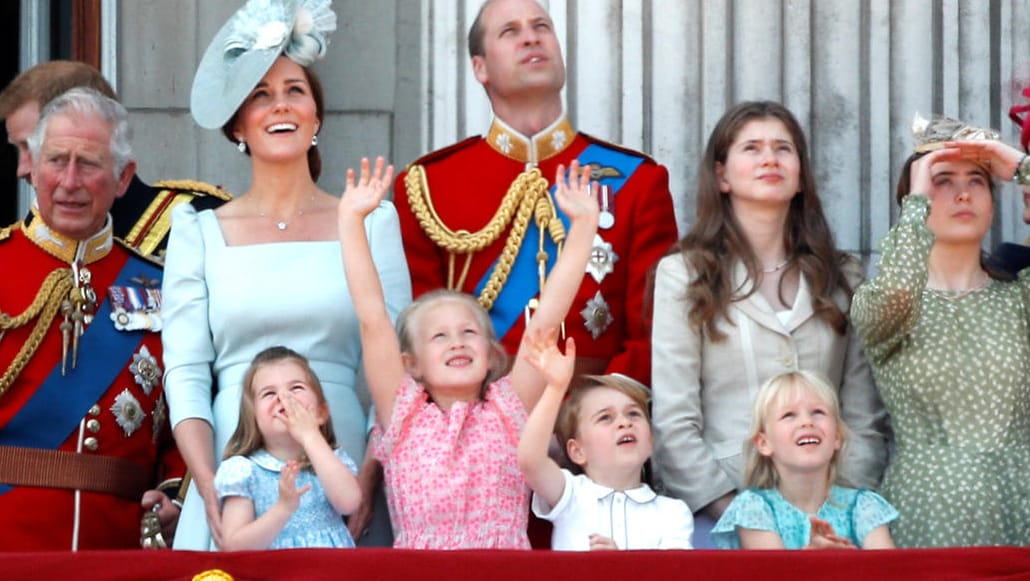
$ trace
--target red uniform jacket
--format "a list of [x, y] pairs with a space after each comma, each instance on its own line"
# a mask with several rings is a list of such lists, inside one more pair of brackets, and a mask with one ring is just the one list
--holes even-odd
[[[80, 340], [78, 367], [73, 369], [69, 351], [66, 375], [61, 377], [63, 314], [57, 313], [37, 350], [6, 391], [0, 395], [0, 444], [31, 448], [46, 448], [131, 461], [146, 475], [149, 488], [156, 488], [163, 480], [183, 476], [184, 465], [171, 440], [161, 381], [161, 340], [157, 331], [118, 331], [103, 304], [111, 305], [109, 289], [120, 275], [118, 287], [138, 290], [137, 299], [145, 300], [147, 289], [160, 289], [159, 270], [112, 241], [110, 228], [94, 239], [79, 244], [97, 296], [98, 315]], [[0, 550], [66, 550], [72, 548], [74, 535], [79, 549], [139, 548], [142, 510], [138, 501], [90, 491], [77, 492], [69, 489], [0, 485]], [[47, 239], [47, 230], [35, 230], [20, 223], [0, 231], [0, 264], [5, 272], [0, 278], [0, 311], [13, 317], [23, 312], [35, 298], [47, 276], [56, 269], [69, 269], [68, 255], [75, 255], [75, 242], [66, 240], [64, 248]], [[35, 325], [35, 321], [11, 330], [0, 340], [0, 370], [7, 372]], [[92, 385], [98, 396], [74, 404], [72, 394], [84, 385]], [[102, 330], [118, 336], [118, 342], [97, 336]], [[88, 356], [89, 349], [99, 349], [101, 355]], [[45, 385], [56, 386], [47, 397]], [[34, 214], [26, 222], [39, 223]], [[43, 434], [38, 439], [24, 431]], [[53, 444], [32, 445], [29, 440]]]
[[[451, 230], [477, 231], [490, 221], [515, 178], [534, 160], [548, 182], [552, 184], [559, 163], [567, 166], [574, 159], [593, 164], [595, 176], [616, 191], [609, 201], [615, 222], [609, 229], [598, 229], [602, 242], [610, 244], [616, 258], [602, 259], [613, 268], [599, 281], [585, 272], [582, 285], [566, 319], [566, 333], [576, 339], [578, 356], [606, 361], [605, 372], [621, 372], [648, 385], [650, 378], [649, 276], [657, 260], [676, 242], [677, 234], [666, 169], [649, 158], [573, 131], [564, 117], [534, 138], [526, 138], [497, 120], [486, 138], [474, 137], [413, 162], [424, 167], [429, 196], [439, 218]], [[407, 170], [396, 179], [395, 195], [415, 298], [428, 291], [447, 286], [449, 253], [435, 244], [421, 228], [410, 207], [405, 184]], [[494, 242], [474, 255], [462, 290], [474, 294], [478, 284], [488, 276], [504, 247], [508, 230]], [[497, 328], [507, 352], [516, 354], [525, 326], [520, 316], [507, 331]], [[609, 324], [594, 324], [596, 335], [588, 328], [582, 312], [589, 306], [606, 308], [612, 317]], [[528, 234], [522, 243], [535, 253], [539, 241]], [[460, 273], [465, 259], [458, 255], [455, 270]], [[537, 289], [535, 270], [531, 269], [532, 285]]]

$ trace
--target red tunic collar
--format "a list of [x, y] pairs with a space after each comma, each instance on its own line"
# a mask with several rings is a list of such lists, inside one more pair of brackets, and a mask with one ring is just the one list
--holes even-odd
[[534, 165], [558, 154], [571, 145], [575, 137], [575, 132], [564, 113], [553, 123], [543, 130], [532, 136], [525, 136], [501, 120], [495, 117], [485, 138], [490, 147], [502, 155], [515, 160]]
[[109, 254], [113, 246], [112, 221], [109, 214], [106, 220], [105, 226], [96, 234], [85, 240], [76, 240], [66, 236], [50, 228], [40, 216], [38, 208], [33, 206], [30, 214], [21, 224], [22, 231], [29, 240], [49, 254], [68, 264], [81, 261], [82, 264], [90, 264], [103, 258]]

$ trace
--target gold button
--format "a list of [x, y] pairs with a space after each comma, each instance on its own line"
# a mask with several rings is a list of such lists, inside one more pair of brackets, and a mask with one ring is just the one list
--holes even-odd
[[783, 361], [784, 366], [790, 369], [793, 365], [793, 357], [789, 356], [784, 356]]
[[99, 405], [95, 404], [89, 409], [88, 414], [95, 417], [100, 415], [101, 411], [101, 409]]
[[91, 436], [86, 438], [83, 443], [84, 447], [91, 451], [96, 451], [99, 445], [97, 438]]
[[100, 422], [96, 419], [91, 419], [86, 422], [86, 427], [90, 432], [95, 434], [99, 432], [101, 426]]

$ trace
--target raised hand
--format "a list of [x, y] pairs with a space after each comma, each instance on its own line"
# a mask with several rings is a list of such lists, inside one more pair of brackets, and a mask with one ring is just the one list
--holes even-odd
[[995, 140], [978, 140], [974, 141], [955, 141], [946, 143], [946, 147], [960, 152], [961, 158], [980, 164], [988, 168], [995, 177], [1005, 181], [1011, 181], [1018, 165], [1024, 156], [1023, 152], [1003, 142]]
[[523, 338], [523, 347], [521, 351], [523, 358], [544, 377], [548, 385], [564, 390], [568, 387], [574, 372], [576, 357], [576, 348], [574, 340], [570, 337], [566, 340], [564, 356], [559, 349], [556, 341], [558, 333], [558, 328], [552, 328], [542, 332], [538, 330], [525, 334]]
[[298, 489], [296, 486], [296, 478], [299, 471], [299, 463], [296, 461], [289, 461], [282, 467], [279, 483], [279, 502], [291, 515], [299, 507], [300, 497], [311, 489], [310, 484]]
[[349, 216], [355, 216], [363, 218], [373, 211], [384, 198], [391, 187], [394, 169], [392, 165], [387, 166], [382, 156], [376, 158], [374, 169], [370, 169], [368, 157], [361, 160], [360, 175], [356, 176], [352, 167], [347, 170], [346, 185], [340, 201], [338, 216], [340, 221]]
[[559, 165], [555, 177], [555, 196], [558, 204], [562, 211], [573, 221], [583, 218], [592, 218], [596, 223], [599, 213], [599, 208], [597, 199], [598, 185], [596, 181], [590, 181], [590, 167], [581, 168], [577, 160], [573, 160], [569, 166], [567, 174], [563, 165]]

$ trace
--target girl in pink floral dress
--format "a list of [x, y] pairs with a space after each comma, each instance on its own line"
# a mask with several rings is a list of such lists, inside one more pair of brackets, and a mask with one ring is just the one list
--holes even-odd
[[[528, 414], [542, 393], [546, 380], [519, 356], [508, 375], [502, 376], [508, 362], [486, 311], [470, 295], [443, 290], [423, 295], [399, 315], [396, 331], [389, 318], [363, 223], [365, 216], [381, 205], [392, 180], [393, 167], [385, 168], [381, 157], [372, 171], [364, 159], [358, 181], [349, 170], [346, 189], [340, 203], [338, 219], [345, 273], [360, 323], [364, 365], [377, 420], [376, 456], [383, 464], [396, 548], [454, 549], [485, 548], [528, 549], [527, 527], [529, 490], [519, 470], [516, 456], [519, 434]], [[589, 168], [582, 172], [574, 161], [566, 178], [564, 167], [559, 166], [554, 197], [571, 224], [563, 249], [544, 286], [537, 309], [527, 325], [527, 333], [555, 333], [569, 309], [582, 279], [599, 222], [596, 185], [589, 182]]]

